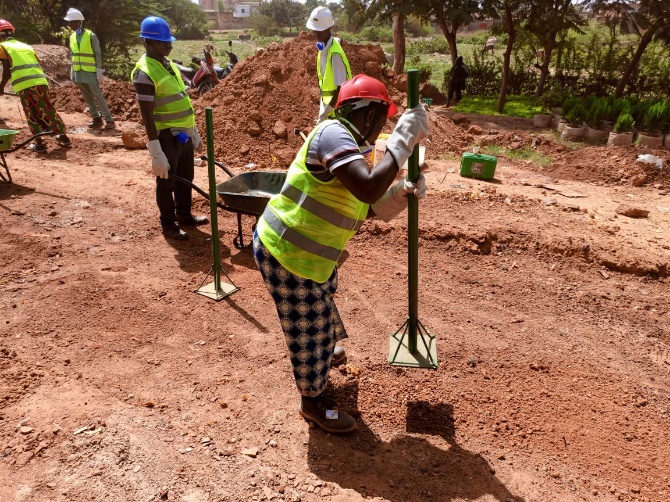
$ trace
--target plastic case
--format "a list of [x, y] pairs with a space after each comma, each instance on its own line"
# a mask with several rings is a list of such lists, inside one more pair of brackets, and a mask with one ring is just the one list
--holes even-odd
[[465, 152], [462, 157], [461, 161], [460, 172], [460, 176], [473, 177], [483, 179], [492, 179], [494, 176], [497, 163], [497, 158], [493, 156], [484, 154]]
[[9, 150], [12, 146], [15, 137], [20, 131], [16, 130], [0, 129], [0, 151], [4, 151]]

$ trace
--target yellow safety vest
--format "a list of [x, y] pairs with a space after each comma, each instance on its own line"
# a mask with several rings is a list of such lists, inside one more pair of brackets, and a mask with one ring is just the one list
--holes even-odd
[[32, 87], [49, 84], [38, 61], [33, 49], [28, 45], [11, 38], [10, 38], [0, 43], [4, 48], [10, 57], [12, 66], [10, 68], [12, 89], [16, 92]]
[[72, 55], [72, 66], [74, 71], [96, 72], [97, 69], [95, 56], [91, 42], [91, 38], [92, 32], [86, 28], [83, 33], [79, 45], [77, 42], [77, 32], [71, 34], [70, 41], [70, 48]]
[[138, 69], [148, 75], [155, 85], [154, 107], [153, 116], [157, 131], [173, 127], [187, 128], [194, 127], [195, 123], [194, 110], [184, 83], [176, 66], [170, 61], [173, 75], [164, 67], [162, 63], [144, 54], [136, 64], [131, 76]]
[[338, 87], [335, 83], [332, 67], [332, 60], [333, 54], [339, 54], [344, 62], [346, 73], [346, 79], [350, 80], [352, 77], [350, 66], [347, 58], [338, 39], [333, 37], [332, 43], [328, 50], [326, 66], [324, 74], [321, 73], [321, 63], [320, 59], [321, 51], [317, 51], [317, 73], [321, 94], [321, 98], [324, 104], [328, 105]]
[[310, 134], [288, 170], [287, 178], [279, 194], [272, 196], [259, 220], [257, 228], [259, 237], [272, 256], [285, 268], [295, 275], [322, 283], [330, 277], [346, 244], [360, 228], [367, 216], [369, 205], [358, 200], [336, 177], [329, 181], [318, 180], [306, 167], [307, 152], [316, 132], [334, 121], [326, 121], [317, 126]]

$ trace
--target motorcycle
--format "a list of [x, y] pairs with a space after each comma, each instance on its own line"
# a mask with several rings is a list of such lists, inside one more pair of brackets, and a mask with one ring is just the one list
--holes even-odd
[[[238, 62], [238, 57], [230, 51], [225, 51], [229, 58], [229, 62], [223, 67], [214, 64], [212, 53], [214, 47], [206, 43], [203, 58], [193, 57], [192, 61], [195, 65], [199, 65], [198, 70], [182, 65], [180, 61], [174, 61], [180, 72], [185, 83], [188, 88], [196, 89], [199, 97], [201, 96], [218, 84], [219, 81], [227, 76]], [[228, 41], [229, 47], [232, 48], [232, 41]]]

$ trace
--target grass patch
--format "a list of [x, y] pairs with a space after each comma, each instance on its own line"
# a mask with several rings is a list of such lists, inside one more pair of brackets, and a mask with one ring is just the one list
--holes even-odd
[[503, 115], [526, 118], [531, 118], [533, 115], [541, 113], [541, 107], [532, 96], [508, 95], [503, 114], [497, 113], [497, 108], [498, 96], [464, 96], [457, 106], [453, 107], [452, 110], [457, 112], [490, 115]]
[[488, 145], [482, 149], [483, 153], [484, 153], [498, 157], [503, 156], [507, 158], [515, 160], [528, 161], [541, 167], [545, 167], [553, 162], [553, 158], [545, 155], [538, 151], [526, 147], [522, 149], [517, 149], [511, 150], [498, 145]]

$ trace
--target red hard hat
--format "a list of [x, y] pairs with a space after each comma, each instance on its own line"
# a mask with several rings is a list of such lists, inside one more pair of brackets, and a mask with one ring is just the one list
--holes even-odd
[[337, 109], [347, 104], [361, 100], [369, 102], [382, 102], [389, 105], [387, 117], [391, 117], [397, 113], [397, 107], [391, 99], [387, 90], [384, 84], [378, 80], [365, 74], [358, 74], [341, 86], [338, 96], [336, 107]]
[[0, 32], [4, 31], [8, 31], [15, 32], [15, 29], [12, 24], [8, 21], [4, 19], [0, 19]]

